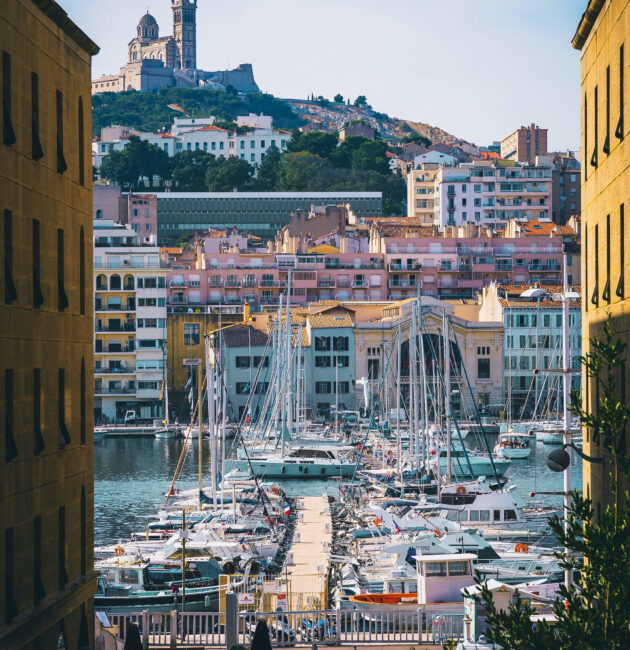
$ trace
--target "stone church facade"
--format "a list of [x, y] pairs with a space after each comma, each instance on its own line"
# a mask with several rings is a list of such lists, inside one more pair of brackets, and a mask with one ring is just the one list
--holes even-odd
[[154, 17], [147, 12], [138, 23], [136, 36], [128, 44], [128, 63], [120, 69], [120, 74], [105, 75], [92, 82], [92, 94], [107, 92], [119, 92], [125, 90], [150, 91], [170, 87], [189, 87], [224, 88], [228, 85], [233, 85], [239, 92], [255, 92], [259, 90], [254, 78], [252, 64], [242, 64], [235, 69], [211, 72], [197, 69], [197, 24], [196, 20], [197, 0], [171, 0], [173, 19], [173, 35], [160, 37], [158, 24]]

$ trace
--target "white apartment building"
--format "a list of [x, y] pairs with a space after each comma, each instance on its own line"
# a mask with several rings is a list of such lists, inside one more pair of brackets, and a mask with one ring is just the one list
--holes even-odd
[[138, 418], [158, 418], [164, 416], [160, 396], [165, 369], [166, 341], [166, 266], [161, 262], [158, 247], [140, 245], [137, 234], [133, 229], [116, 224], [110, 220], [94, 220], [95, 364], [95, 421], [100, 422], [105, 416], [110, 421], [122, 421], [128, 411], [133, 410]]
[[500, 230], [511, 219], [531, 219], [548, 220], [551, 215], [552, 187], [552, 172], [549, 166], [540, 165], [534, 166], [526, 165], [522, 166], [503, 162], [493, 163], [476, 161], [453, 167], [442, 167], [436, 175], [434, 193], [434, 212], [435, 224], [441, 227], [450, 226], [461, 226], [467, 223], [482, 224], [492, 224]]
[[185, 150], [192, 151], [201, 150], [218, 157], [237, 156], [253, 165], [260, 164], [269, 149], [275, 146], [279, 151], [284, 152], [291, 137], [291, 132], [269, 128], [256, 128], [244, 133], [237, 133], [209, 124], [192, 128], [187, 124], [179, 124], [174, 132], [166, 134], [138, 132], [120, 136], [114, 131], [110, 139], [105, 139], [102, 134], [101, 139], [92, 143], [93, 153], [93, 165], [98, 169], [107, 155], [113, 151], [123, 151], [128, 145], [130, 135], [135, 135], [162, 149], [170, 156]]

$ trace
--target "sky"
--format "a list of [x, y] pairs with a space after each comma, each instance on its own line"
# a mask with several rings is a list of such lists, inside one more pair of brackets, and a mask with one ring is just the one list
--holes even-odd
[[[209, 70], [232, 68], [241, 63], [252, 63], [258, 87], [279, 97], [304, 98], [312, 93], [330, 98], [339, 93], [352, 99], [364, 94], [374, 109], [397, 117], [431, 124], [481, 146], [503, 138], [520, 126], [535, 123], [548, 130], [549, 150], [575, 149], [579, 148], [579, 53], [569, 45], [588, 0], [327, 0], [198, 0], [198, 68]], [[148, 10], [158, 21], [161, 36], [172, 34], [172, 17], [169, 0], [58, 0], [71, 17], [102, 49], [93, 62], [93, 77], [117, 72], [127, 59], [127, 44], [134, 36], [138, 20]]]

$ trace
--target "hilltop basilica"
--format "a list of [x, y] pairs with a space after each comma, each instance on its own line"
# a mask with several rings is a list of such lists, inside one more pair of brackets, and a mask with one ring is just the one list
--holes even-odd
[[171, 0], [173, 17], [173, 35], [160, 37], [158, 24], [154, 17], [147, 12], [138, 23], [136, 36], [128, 44], [128, 63], [121, 68], [119, 74], [106, 75], [92, 81], [92, 93], [115, 92], [134, 89], [140, 91], [154, 90], [167, 87], [199, 87], [223, 89], [230, 84], [241, 92], [254, 92], [259, 90], [254, 78], [251, 64], [241, 64], [236, 69], [211, 72], [197, 69], [197, 27], [196, 20], [197, 0]]

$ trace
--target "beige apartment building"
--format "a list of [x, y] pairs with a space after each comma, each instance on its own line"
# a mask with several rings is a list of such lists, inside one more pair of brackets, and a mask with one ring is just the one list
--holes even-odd
[[501, 141], [500, 149], [502, 158], [514, 161], [520, 163], [536, 164], [536, 157], [547, 155], [547, 129], [543, 129], [532, 123], [528, 127], [522, 126], [516, 130]]
[[434, 184], [435, 178], [441, 165], [437, 163], [423, 163], [416, 169], [410, 170], [407, 175], [407, 217], [415, 219], [420, 225], [433, 225], [434, 221]]

